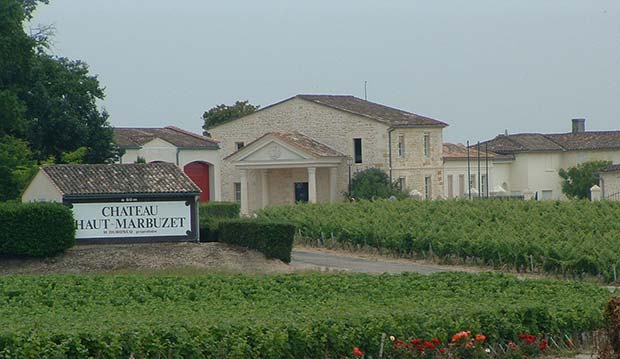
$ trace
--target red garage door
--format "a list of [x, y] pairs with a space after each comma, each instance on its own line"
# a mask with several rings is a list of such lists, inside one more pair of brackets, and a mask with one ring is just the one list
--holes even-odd
[[202, 192], [199, 198], [199, 202], [208, 202], [210, 198], [209, 195], [209, 185], [210, 187], [209, 178], [209, 164], [202, 162], [191, 162], [184, 167], [184, 172], [198, 185]]

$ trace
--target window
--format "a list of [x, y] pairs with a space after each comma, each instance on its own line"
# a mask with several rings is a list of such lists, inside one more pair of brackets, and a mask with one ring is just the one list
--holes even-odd
[[423, 140], [424, 152], [424, 156], [426, 157], [430, 157], [430, 134], [425, 132]]
[[405, 140], [403, 135], [399, 135], [398, 138], [398, 156], [401, 158], [405, 157]]
[[552, 190], [542, 190], [541, 196], [541, 200], [551, 200], [552, 198]]
[[430, 200], [432, 196], [431, 181], [432, 180], [431, 176], [426, 176], [424, 179], [424, 183], [425, 199]]
[[485, 175], [481, 175], [481, 192], [482, 196], [486, 196], [487, 184], [487, 176]]
[[454, 197], [453, 188], [453, 175], [448, 175], [447, 178], [447, 194], [448, 198], [452, 198]]
[[476, 175], [475, 174], [471, 174], [470, 177], [470, 184], [471, 188], [475, 188], [477, 189]]
[[406, 187], [406, 178], [404, 177], [399, 177], [398, 182], [399, 187], [401, 191], [405, 191]]
[[235, 201], [240, 203], [241, 201], [241, 183], [239, 182], [235, 182], [234, 185], [234, 195]]
[[235, 146], [236, 150], [237, 151], [244, 147], [244, 142], [235, 142]]
[[354, 141], [354, 159], [356, 164], [362, 163], [362, 139], [360, 138], [355, 138]]
[[465, 195], [465, 175], [461, 174], [460, 176], [459, 174], [459, 196], [462, 197]]

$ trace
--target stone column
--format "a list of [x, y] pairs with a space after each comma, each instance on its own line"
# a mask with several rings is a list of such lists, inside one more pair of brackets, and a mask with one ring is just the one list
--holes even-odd
[[314, 167], [308, 167], [308, 187], [309, 203], [316, 203], [317, 201], [317, 197], [316, 176], [316, 168]]
[[262, 208], [265, 208], [268, 204], [269, 195], [268, 182], [268, 169], [263, 169], [265, 170], [261, 170], [261, 174], [262, 194]]
[[241, 207], [240, 209], [241, 215], [249, 215], [248, 191], [248, 185], [247, 174], [248, 170], [244, 169], [241, 169], [240, 172], [241, 194]]
[[337, 167], [331, 167], [330, 169], [329, 167], [330, 183], [330, 203], [332, 203], [336, 202], [337, 198], [337, 189], [338, 191], [337, 184]]

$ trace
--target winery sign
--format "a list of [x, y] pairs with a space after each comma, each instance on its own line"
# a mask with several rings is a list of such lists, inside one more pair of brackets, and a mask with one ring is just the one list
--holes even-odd
[[150, 201], [146, 202], [127, 202], [73, 203], [76, 232], [76, 239], [98, 238], [140, 237], [185, 236], [192, 231], [192, 206], [185, 201]]
[[35, 177], [22, 196], [23, 202], [61, 202], [72, 209], [75, 222], [76, 237], [77, 243], [122, 243], [184, 241], [199, 241], [198, 217], [200, 189], [179, 167], [171, 163], [152, 163], [146, 164], [59, 165], [44, 166]]

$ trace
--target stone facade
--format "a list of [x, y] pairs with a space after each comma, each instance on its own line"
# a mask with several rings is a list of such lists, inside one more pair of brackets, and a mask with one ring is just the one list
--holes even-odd
[[[362, 164], [351, 163], [351, 174], [370, 167], [380, 168], [389, 174], [390, 168], [389, 142], [391, 136], [392, 158], [392, 178], [396, 181], [400, 176], [405, 176], [408, 190], [415, 189], [424, 194], [424, 176], [432, 176], [433, 198], [443, 196], [442, 159], [442, 127], [418, 128], [397, 128], [390, 131], [390, 125], [358, 114], [333, 108], [302, 99], [297, 96], [267, 107], [255, 113], [216, 127], [209, 130], [213, 137], [220, 140], [221, 154], [221, 185], [222, 201], [235, 201], [235, 183], [239, 183], [241, 176], [239, 169], [226, 158], [237, 151], [237, 144], [247, 145], [267, 132], [299, 132], [318, 141], [351, 158], [354, 158], [354, 138], [362, 138]], [[297, 168], [293, 169], [268, 169], [269, 195], [269, 204], [293, 203], [294, 193], [291, 183], [307, 180], [308, 176], [306, 169]], [[260, 208], [262, 187], [260, 170], [247, 170], [249, 210]], [[317, 202], [329, 201], [329, 168], [317, 168]], [[344, 159], [337, 167], [337, 191], [339, 199], [348, 189], [349, 167]], [[404, 157], [398, 157], [398, 146], [397, 141], [399, 135], [405, 136], [407, 147]], [[424, 156], [424, 137], [426, 133], [430, 139], [430, 156]]]

